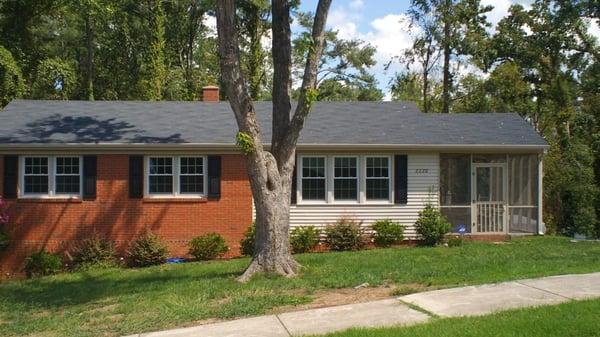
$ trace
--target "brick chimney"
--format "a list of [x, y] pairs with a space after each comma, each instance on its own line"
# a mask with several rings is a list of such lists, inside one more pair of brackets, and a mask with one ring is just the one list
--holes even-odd
[[205, 102], [219, 102], [219, 87], [217, 86], [206, 86], [202, 88], [202, 100]]

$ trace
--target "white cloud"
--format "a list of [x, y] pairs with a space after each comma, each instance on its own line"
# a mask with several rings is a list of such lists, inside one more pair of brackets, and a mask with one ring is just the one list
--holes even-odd
[[510, 0], [482, 0], [481, 3], [482, 6], [486, 6], [490, 5], [494, 7], [491, 11], [486, 14], [488, 20], [494, 28], [500, 20], [507, 15], [510, 7], [514, 2]]
[[209, 31], [208, 35], [212, 37], [216, 37], [217, 33], [217, 26], [216, 17], [211, 15], [205, 15], [203, 20], [203, 24], [207, 27]]
[[600, 25], [598, 21], [598, 20], [589, 19], [585, 21], [588, 21], [588, 33], [593, 36], [597, 38], [596, 39], [600, 40]]
[[356, 10], [361, 9], [364, 5], [364, 4], [363, 0], [352, 0], [349, 5], [349, 8]]

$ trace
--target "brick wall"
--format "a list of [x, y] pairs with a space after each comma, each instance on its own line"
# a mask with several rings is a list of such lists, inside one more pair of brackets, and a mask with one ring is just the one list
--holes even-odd
[[[99, 155], [97, 165], [97, 199], [92, 201], [40, 200], [9, 200], [7, 209], [11, 218], [7, 229], [13, 241], [9, 249], [0, 256], [0, 270], [3, 276], [20, 270], [25, 257], [32, 252], [44, 248], [51, 251], [66, 253], [77, 241], [87, 237], [94, 233], [105, 235], [116, 241], [118, 250], [122, 254], [131, 240], [146, 229], [150, 229], [161, 237], [169, 246], [171, 256], [185, 256], [188, 248], [187, 243], [192, 237], [211, 232], [217, 232], [225, 237], [231, 249], [229, 256], [239, 255], [239, 241], [252, 220], [251, 194], [243, 157], [239, 155], [222, 155], [222, 168], [221, 198], [217, 200], [184, 199], [178, 200], [137, 200], [128, 198], [128, 155]], [[0, 177], [3, 177], [2, 157], [0, 155]], [[0, 191], [4, 190], [0, 178]]]

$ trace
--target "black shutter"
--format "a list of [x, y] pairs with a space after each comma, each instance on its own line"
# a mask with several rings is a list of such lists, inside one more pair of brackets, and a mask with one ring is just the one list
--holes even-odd
[[139, 199], [143, 198], [143, 185], [144, 177], [143, 156], [135, 155], [129, 156], [129, 197], [133, 199]]
[[394, 196], [395, 204], [407, 204], [407, 178], [408, 174], [407, 161], [407, 155], [395, 155], [395, 180]]
[[208, 199], [219, 199], [221, 195], [221, 156], [208, 156]]
[[17, 197], [18, 168], [18, 156], [14, 155], [8, 155], [4, 157], [4, 168], [3, 187], [4, 189], [2, 197], [9, 199], [13, 199]]
[[294, 167], [291, 184], [291, 204], [293, 205], [297, 204], [297, 166], [294, 166]]
[[96, 199], [96, 192], [97, 170], [97, 156], [84, 156], [83, 159], [83, 199]]

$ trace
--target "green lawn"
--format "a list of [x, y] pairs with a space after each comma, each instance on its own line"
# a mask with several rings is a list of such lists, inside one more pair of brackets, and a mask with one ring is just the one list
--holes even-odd
[[239, 284], [235, 280], [247, 264], [249, 259], [164, 266], [134, 270], [121, 270], [117, 269], [66, 274], [33, 280], [0, 284], [0, 336], [26, 335], [47, 336], [113, 336], [175, 327], [210, 318], [229, 318], [261, 314], [278, 307], [311, 302], [311, 292], [322, 289], [351, 287], [367, 282], [372, 286], [394, 284], [404, 293], [415, 287], [446, 287], [493, 282], [557, 274], [580, 273], [600, 271], [600, 243], [588, 242], [572, 243], [567, 238], [549, 237], [532, 237], [512, 241], [505, 244], [469, 243], [459, 248], [397, 248], [341, 253], [306, 254], [297, 256], [300, 263], [305, 267], [299, 277], [292, 279], [257, 277], [247, 284]]
[[464, 318], [438, 319], [430, 323], [408, 327], [404, 327], [373, 329], [357, 329], [326, 335], [326, 337], [455, 337], [487, 337], [491, 336], [498, 337], [587, 337], [600, 336], [600, 300], [591, 300], [578, 302], [570, 302], [554, 306], [547, 306], [530, 309], [523, 309], [507, 311], [487, 316]]

